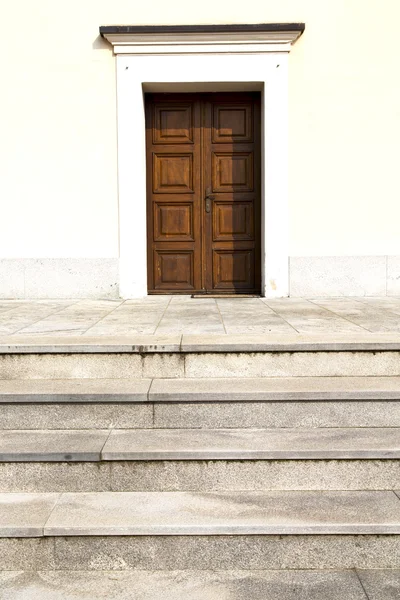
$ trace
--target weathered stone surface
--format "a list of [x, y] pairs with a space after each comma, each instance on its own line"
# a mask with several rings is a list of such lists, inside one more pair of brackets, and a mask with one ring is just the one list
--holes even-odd
[[[281, 429], [199, 429], [123, 430], [115, 430], [111, 432], [101, 453], [102, 460], [162, 460], [173, 459], [177, 460], [250, 459], [287, 459], [378, 458], [400, 458], [400, 428], [388, 428], [298, 429], [279, 428]], [[0, 433], [0, 460], [2, 452], [2, 437]]]
[[13, 430], [9, 431], [0, 431], [0, 461], [16, 462], [21, 461], [99, 461], [101, 452], [109, 434], [108, 430], [56, 430]]
[[400, 597], [400, 570], [359, 570], [358, 574], [369, 600], [398, 600]]
[[167, 600], [212, 600], [231, 597], [237, 600], [302, 600], [309, 598], [316, 600], [366, 600], [362, 587], [355, 572], [344, 571], [180, 571], [124, 572], [120, 573], [108, 572], [73, 571], [68, 573], [60, 571], [43, 571], [39, 572], [0, 572], [0, 590], [3, 600], [13, 600], [19, 595], [30, 600], [82, 600], [86, 598], [129, 600], [136, 598], [143, 600], [154, 600], [161, 597]]
[[130, 536], [109, 537], [105, 536], [85, 537], [58, 537], [54, 539], [55, 551], [55, 568], [62, 570], [76, 569], [125, 571], [123, 570], [144, 570], [207, 569], [213, 570], [224, 569], [309, 569], [400, 568], [400, 536], [308, 535], [262, 536], [253, 535], [249, 536]]
[[54, 552], [54, 540], [50, 538], [39, 537], [25, 538], [4, 538], [0, 537], [0, 570], [10, 571], [15, 570], [22, 570], [33, 571], [43, 569], [55, 569]]
[[60, 494], [49, 493], [45, 494], [0, 493], [0, 537], [38, 537], [43, 535], [43, 527], [56, 503]]
[[[222, 378], [216, 378], [154, 379], [149, 394], [149, 400], [154, 402], [171, 401], [175, 402], [238, 401], [259, 401], [264, 400], [273, 401], [282, 400], [286, 401], [329, 400], [386, 400], [395, 399], [400, 400], [400, 377], [271, 377], [243, 378], [239, 379], [226, 377]], [[210, 363], [214, 359], [210, 355]]]
[[143, 377], [152, 378], [159, 378], [163, 377], [168, 378], [180, 378], [184, 377], [185, 367], [185, 360], [184, 356], [178, 353], [152, 353], [143, 355]]
[[60, 404], [56, 403], [44, 404], [1, 404], [0, 409], [0, 421], [2, 429], [83, 429], [88, 427], [92, 428], [109, 429], [113, 427], [122, 428], [144, 428], [153, 426], [153, 407], [148, 403], [92, 403], [86, 404], [74, 403], [70, 404], [66, 403]]
[[0, 381], [0, 402], [10, 403], [15, 402], [31, 403], [90, 402], [143, 402], [147, 401], [151, 380], [147, 379], [60, 379], [6, 380]]
[[50, 492], [135, 491], [195, 491], [199, 492], [237, 490], [389, 490], [400, 486], [400, 462], [395, 460], [369, 460], [365, 460], [293, 461], [256, 460], [248, 461], [170, 461], [117, 461], [98, 463], [52, 463], [44, 462], [0, 463], [0, 489], [4, 492]]
[[[111, 473], [111, 490], [116, 491], [196, 491], [200, 492], [232, 490], [370, 490], [391, 490], [396, 487], [400, 487], [400, 460], [339, 460], [253, 461], [219, 461], [117, 461], [110, 463]], [[75, 488], [65, 487], [65, 490], [74, 492]], [[0, 465], [0, 487], [2, 482]]]
[[181, 335], [169, 335], [165, 336], [155, 335], [105, 335], [93, 336], [87, 335], [62, 337], [33, 335], [15, 335], [6, 337], [0, 335], [0, 354], [45, 353], [43, 354], [76, 353], [148, 353], [179, 352], [181, 344]]
[[276, 427], [370, 427], [372, 422], [376, 427], [400, 427], [400, 402], [396, 401], [375, 402], [371, 401], [364, 402], [358, 401], [298, 402], [229, 402], [207, 402], [173, 403], [163, 402], [154, 405], [154, 428], [219, 428]]
[[133, 379], [142, 377], [142, 360], [140, 354], [121, 354], [114, 353], [110, 354], [6, 354], [0, 355], [0, 379], [103, 379]]
[[[294, 333], [253, 334], [249, 333], [218, 335], [201, 334], [197, 335], [189, 335], [185, 334], [182, 336], [181, 351], [185, 353], [218, 352], [275, 352], [328, 351], [365, 351], [400, 350], [400, 334], [380, 333], [373, 334], [366, 332], [358, 331], [351, 333], [335, 332], [331, 329], [331, 320], [326, 321], [330, 328], [318, 334], [317, 327], [307, 313], [302, 309], [303, 314], [302, 319], [303, 325], [309, 325], [310, 333], [304, 334]], [[346, 321], [338, 317], [343, 323]], [[12, 342], [14, 336], [9, 340]], [[281, 307], [282, 300], [279, 301]], [[327, 313], [324, 309], [319, 309]]]
[[[280, 339], [277, 343], [280, 348], [284, 338], [297, 337], [332, 337], [332, 344], [342, 344], [347, 336], [349, 344], [362, 344], [364, 340], [384, 344], [384, 338], [379, 342], [377, 332], [388, 335], [387, 346], [369, 346], [370, 350], [398, 348], [398, 339], [393, 339], [393, 332], [399, 331], [400, 325], [394, 318], [399, 305], [398, 299], [394, 297], [400, 261], [398, 257], [388, 257], [388, 292], [392, 297], [315, 298], [311, 301], [304, 298], [247, 298], [193, 299], [188, 296], [149, 296], [128, 301], [114, 300], [34, 300], [2, 301], [2, 307], [10, 313], [0, 315], [0, 335], [14, 335], [19, 338], [72, 338], [82, 336], [82, 344], [91, 338], [99, 338], [106, 336], [129, 339], [147, 335], [159, 338], [184, 335], [190, 344], [189, 336], [216, 334], [230, 344], [229, 339], [237, 336], [244, 349], [250, 350], [252, 343], [259, 343], [252, 336], [262, 336], [261, 345], [275, 344], [278, 335]], [[8, 269], [10, 277], [1, 277], [9, 291], [21, 289], [21, 267], [9, 269], [10, 261], [4, 260], [0, 264], [0, 272]], [[359, 346], [351, 346], [352, 350], [366, 349]], [[123, 341], [121, 352], [127, 351]], [[202, 351], [206, 343], [199, 342]], [[195, 349], [197, 341], [192, 337], [193, 344]], [[143, 343], [137, 340], [138, 350]], [[328, 344], [328, 338], [321, 341]]]
[[393, 492], [226, 492], [203, 494], [181, 492], [147, 493], [143, 492], [121, 493], [106, 492], [102, 493], [63, 494], [58, 500], [44, 527], [44, 536], [84, 535], [191, 535], [312, 534], [375, 534], [400, 533], [400, 500]]
[[301, 377], [305, 376], [314, 377], [324, 376], [330, 377], [396, 376], [400, 376], [400, 352], [316, 352], [248, 353], [218, 353], [186, 354], [185, 376], [192, 378], [262, 377]]
[[387, 271], [385, 256], [307, 256], [303, 257], [290, 257], [290, 284], [291, 296], [297, 297], [306, 296], [380, 296], [385, 295]]
[[0, 464], [0, 491], [5, 492], [64, 492], [107, 491], [111, 490], [110, 473], [110, 463], [74, 462], [9, 462]]

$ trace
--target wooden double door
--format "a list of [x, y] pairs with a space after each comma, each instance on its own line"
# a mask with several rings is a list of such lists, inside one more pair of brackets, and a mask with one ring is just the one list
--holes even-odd
[[148, 293], [230, 293], [259, 293], [261, 285], [261, 204], [260, 159], [260, 93], [219, 93], [215, 94], [162, 94], [146, 95], [147, 195], [148, 247]]

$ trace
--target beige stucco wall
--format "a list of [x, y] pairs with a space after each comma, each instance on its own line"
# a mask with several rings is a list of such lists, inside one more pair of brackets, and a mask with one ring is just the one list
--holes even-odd
[[133, 2], [129, 0], [36, 0], [2, 1], [1, 6], [2, 28], [1, 77], [0, 195], [3, 203], [0, 224], [0, 257], [118, 257], [118, 204], [116, 138], [115, 63], [111, 48], [98, 35], [99, 24], [176, 24], [199, 23], [306, 22], [306, 31], [289, 56], [290, 70], [290, 256], [400, 255], [400, 190], [398, 168], [400, 129], [400, 80], [398, 38], [400, 0], [248, 0], [240, 4], [227, 0]]

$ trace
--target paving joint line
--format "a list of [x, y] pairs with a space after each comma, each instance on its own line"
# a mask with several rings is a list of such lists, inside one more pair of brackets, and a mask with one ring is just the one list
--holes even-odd
[[81, 334], [82, 336], [86, 334], [89, 330], [90, 329], [96, 325], [101, 321], [109, 316], [123, 304], [124, 304], [125, 301], [121, 300], [118, 305], [114, 307], [111, 311], [108, 312], [99, 319], [93, 323]]
[[50, 511], [43, 525], [42, 530], [42, 537], [46, 537], [45, 536], [44, 530], [47, 524], [59, 501], [61, 497], [64, 493], [63, 492], [59, 492], [53, 506]]
[[274, 313], [275, 314], [290, 326], [297, 334], [301, 335], [301, 332], [300, 332], [286, 319], [281, 315], [272, 307], [266, 302], [268, 301], [261, 300], [263, 304], [264, 304], [270, 308]]
[[164, 317], [169, 306], [172, 300], [172, 296], [171, 296], [156, 326], [153, 333], [154, 336], [157, 332], [158, 327], [160, 326], [161, 322]]
[[366, 598], [366, 600], [371, 600], [365, 588], [359, 573], [358, 574], [358, 569], [357, 566], [354, 570], [357, 578], [364, 593]]
[[77, 301], [72, 303], [71, 305], [65, 306], [37, 320], [30, 323], [28, 324], [30, 325], [25, 325], [18, 329], [13, 332], [13, 333], [9, 334], [10, 336], [23, 332], [23, 330], [42, 321], [51, 316], [55, 315], [69, 307], [79, 303], [79, 299]]
[[227, 334], [227, 332], [223, 318], [218, 302], [218, 299], [215, 299], [216, 307], [217, 307], [217, 311], [220, 317], [221, 321], [225, 334]]
[[102, 461], [103, 459], [103, 451], [106, 444], [111, 434], [115, 429], [114, 427], [113, 427], [109, 429], [108, 434], [100, 450], [99, 455], [99, 461]]
[[308, 300], [308, 301], [329, 313], [331, 313], [337, 318], [341, 319], [350, 323], [369, 333], [373, 334], [374, 332], [371, 331], [365, 327], [354, 322], [351, 319], [340, 314], [331, 309], [328, 309], [325, 307], [312, 300]]

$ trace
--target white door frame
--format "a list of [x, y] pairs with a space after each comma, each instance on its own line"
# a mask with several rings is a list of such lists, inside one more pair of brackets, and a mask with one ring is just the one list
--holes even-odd
[[191, 35], [151, 35], [103, 34], [113, 45], [117, 60], [118, 167], [120, 234], [120, 293], [123, 298], [135, 298], [147, 295], [147, 258], [146, 165], [144, 91], [170, 92], [262, 90], [262, 248], [261, 253], [262, 295], [269, 297], [287, 296], [289, 291], [288, 242], [288, 54], [292, 44], [302, 32], [273, 35], [273, 40], [258, 36], [241, 35], [225, 37]]

